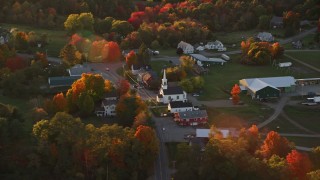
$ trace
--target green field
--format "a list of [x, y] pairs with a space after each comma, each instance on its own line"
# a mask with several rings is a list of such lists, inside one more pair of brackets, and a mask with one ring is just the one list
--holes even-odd
[[27, 32], [33, 31], [37, 34], [46, 34], [48, 38], [48, 44], [47, 46], [42, 48], [38, 48], [36, 47], [31, 50], [36, 51], [45, 52], [47, 49], [48, 56], [57, 57], [59, 56], [60, 52], [60, 51], [68, 41], [70, 39], [69, 38], [66, 33], [66, 31], [60, 30], [51, 30], [45, 29], [22, 25], [12, 24], [1, 24], [0, 26], [1, 26], [9, 30], [12, 28], [18, 28], [18, 30], [19, 30]]
[[292, 71], [286, 71], [282, 69], [279, 69], [274, 66], [269, 65], [263, 66], [254, 66], [242, 65], [239, 61], [240, 55], [233, 55], [229, 57], [231, 57], [231, 61], [222, 66], [220, 65], [211, 66], [208, 74], [204, 75], [205, 83], [203, 95], [198, 98], [201, 100], [224, 99], [229, 97], [229, 94], [225, 92], [229, 92], [234, 84], [239, 83], [239, 80], [245, 78], [267, 77], [284, 76], [293, 76], [296, 78], [314, 77], [317, 74], [309, 73], [304, 73]]
[[319, 119], [320, 115], [320, 107], [316, 106], [317, 107], [311, 107], [293, 106], [285, 106], [284, 110], [285, 112], [291, 119], [295, 121], [302, 126], [310, 130], [315, 132], [320, 133], [320, 123]]
[[294, 58], [298, 59], [302, 61], [315, 67], [320, 68], [320, 50], [318, 51], [313, 51], [305, 52], [307, 51], [295, 52], [287, 52], [285, 53], [293, 57]]
[[262, 132], [267, 131], [265, 132], [272, 131], [276, 131], [280, 133], [299, 133], [304, 134], [308, 133], [304, 131], [290, 123], [290, 122], [280, 115], [276, 118], [276, 119], [266, 126], [261, 130]]

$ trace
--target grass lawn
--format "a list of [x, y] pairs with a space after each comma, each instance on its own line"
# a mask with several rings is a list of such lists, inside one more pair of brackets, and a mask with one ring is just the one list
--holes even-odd
[[222, 32], [216, 33], [213, 35], [215, 36], [217, 40], [221, 41], [223, 44], [228, 45], [226, 44], [230, 45], [235, 44], [239, 47], [241, 42], [246, 40], [246, 39], [250, 37], [253, 37], [260, 31], [256, 30], [249, 30], [247, 31], [226, 32]]
[[68, 41], [69, 37], [66, 35], [66, 31], [60, 30], [51, 30], [45, 29], [22, 25], [12, 24], [1, 24], [1, 26], [5, 28], [10, 30], [12, 28], [18, 28], [18, 30], [19, 30], [27, 32], [33, 31], [37, 34], [46, 34], [48, 38], [48, 44], [46, 47], [40, 48], [35, 47], [35, 48], [31, 49], [35, 51], [45, 52], [47, 49], [48, 56], [57, 57], [59, 56], [60, 52], [60, 51]]
[[286, 137], [289, 141], [294, 142], [296, 146], [300, 146], [312, 148], [319, 146], [320, 146], [320, 139], [318, 138], [313, 138], [297, 137]]
[[310, 107], [292, 106], [285, 106], [284, 110], [289, 117], [304, 127], [313, 131], [320, 133], [320, 123], [319, 119], [320, 115], [320, 109], [318, 106], [314, 107]]
[[232, 108], [207, 108], [207, 110], [209, 118], [209, 125], [214, 125], [218, 127], [232, 127], [236, 128], [249, 127], [253, 124], [257, 124], [262, 122], [268, 118], [273, 112], [273, 109], [270, 108], [265, 105], [255, 101], [250, 102], [247, 106]]
[[166, 49], [162, 48], [164, 49], [161, 48], [159, 51], [160, 56], [178, 56], [176, 53], [176, 49], [172, 48], [164, 48]]
[[168, 114], [168, 109], [166, 105], [165, 107], [161, 107], [153, 108], [150, 109], [153, 114], [158, 117], [160, 117], [162, 113], [163, 114]]
[[302, 52], [286, 52], [286, 54], [287, 54], [302, 61], [315, 67], [320, 68], [320, 51], [314, 52], [306, 52], [300, 51]]
[[239, 63], [240, 55], [230, 55], [232, 60], [224, 65], [217, 65], [211, 66], [208, 74], [204, 76], [205, 82], [203, 95], [198, 98], [201, 100], [224, 99], [229, 97], [229, 94], [225, 92], [229, 92], [234, 84], [239, 83], [239, 80], [245, 78], [265, 77], [284, 76], [293, 76], [296, 78], [314, 77], [316, 74], [308, 73], [304, 73], [293, 71], [287, 71], [279, 69], [274, 66], [269, 65], [263, 66], [253, 66], [243, 65]]
[[168, 67], [172, 65], [173, 64], [171, 64], [167, 61], [161, 60], [159, 61], [151, 61], [150, 63], [152, 67], [152, 69], [160, 76], [158, 77], [162, 77], [159, 75], [161, 75], [161, 71], [164, 67]]

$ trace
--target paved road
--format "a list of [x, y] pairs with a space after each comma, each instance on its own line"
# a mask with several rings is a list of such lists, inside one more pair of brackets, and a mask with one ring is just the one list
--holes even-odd
[[283, 95], [278, 103], [274, 109], [275, 109], [274, 113], [266, 120], [263, 122], [257, 125], [258, 128], [261, 128], [272, 122], [273, 120], [277, 118], [280, 113], [281, 113], [283, 108], [286, 104], [290, 97], [285, 95]]
[[164, 118], [158, 118], [153, 115], [152, 114], [152, 118], [155, 120], [156, 124], [156, 131], [159, 141], [160, 149], [159, 154], [156, 160], [155, 165], [155, 175], [154, 179], [157, 180], [166, 180], [170, 179], [170, 177], [168, 165], [168, 157], [166, 148], [165, 143], [165, 134], [164, 136], [165, 130], [163, 130], [163, 126], [162, 126], [158, 123], [164, 120]]

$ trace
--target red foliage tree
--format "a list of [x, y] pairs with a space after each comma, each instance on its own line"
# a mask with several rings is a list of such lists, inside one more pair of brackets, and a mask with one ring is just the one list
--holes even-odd
[[151, 153], [151, 154], [155, 155], [158, 153], [159, 149], [159, 145], [157, 139], [156, 134], [154, 130], [148, 126], [145, 126], [141, 125], [137, 127], [136, 131], [134, 136], [141, 142], [142, 142], [143, 146], [144, 146], [145, 152]]
[[120, 80], [119, 84], [119, 88], [118, 91], [120, 95], [121, 96], [129, 92], [130, 88], [130, 84], [129, 81], [125, 80]]
[[263, 144], [260, 149], [260, 151], [261, 155], [265, 158], [268, 158], [275, 154], [281, 157], [285, 157], [291, 150], [292, 149], [292, 145], [290, 143], [286, 138], [280, 136], [277, 132], [271, 131], [267, 134], [267, 135], [266, 139], [265, 139]]
[[103, 47], [102, 52], [102, 57], [104, 61], [108, 61], [110, 62], [115, 61], [120, 59], [121, 55], [120, 49], [118, 44], [116, 42], [110, 41], [112, 42], [109, 42]]
[[16, 57], [11, 57], [7, 59], [6, 63], [6, 67], [7, 67], [12, 71], [14, 71], [25, 68], [26, 66], [27, 68], [27, 64], [23, 58], [19, 56], [14, 56]]
[[305, 174], [311, 171], [311, 167], [312, 165], [308, 155], [304, 153], [299, 153], [299, 152], [295, 150], [291, 150], [293, 151], [287, 155], [286, 158], [288, 164], [289, 170], [290, 170], [293, 177], [294, 178], [298, 178], [299, 180], [303, 180], [307, 179]]

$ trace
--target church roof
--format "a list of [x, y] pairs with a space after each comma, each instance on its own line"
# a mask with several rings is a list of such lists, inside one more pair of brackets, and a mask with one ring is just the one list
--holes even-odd
[[163, 89], [163, 94], [166, 95], [171, 95], [180, 94], [184, 94], [184, 93], [183, 89], [179, 86], [169, 87], [171, 86], [167, 87], [167, 89]]

